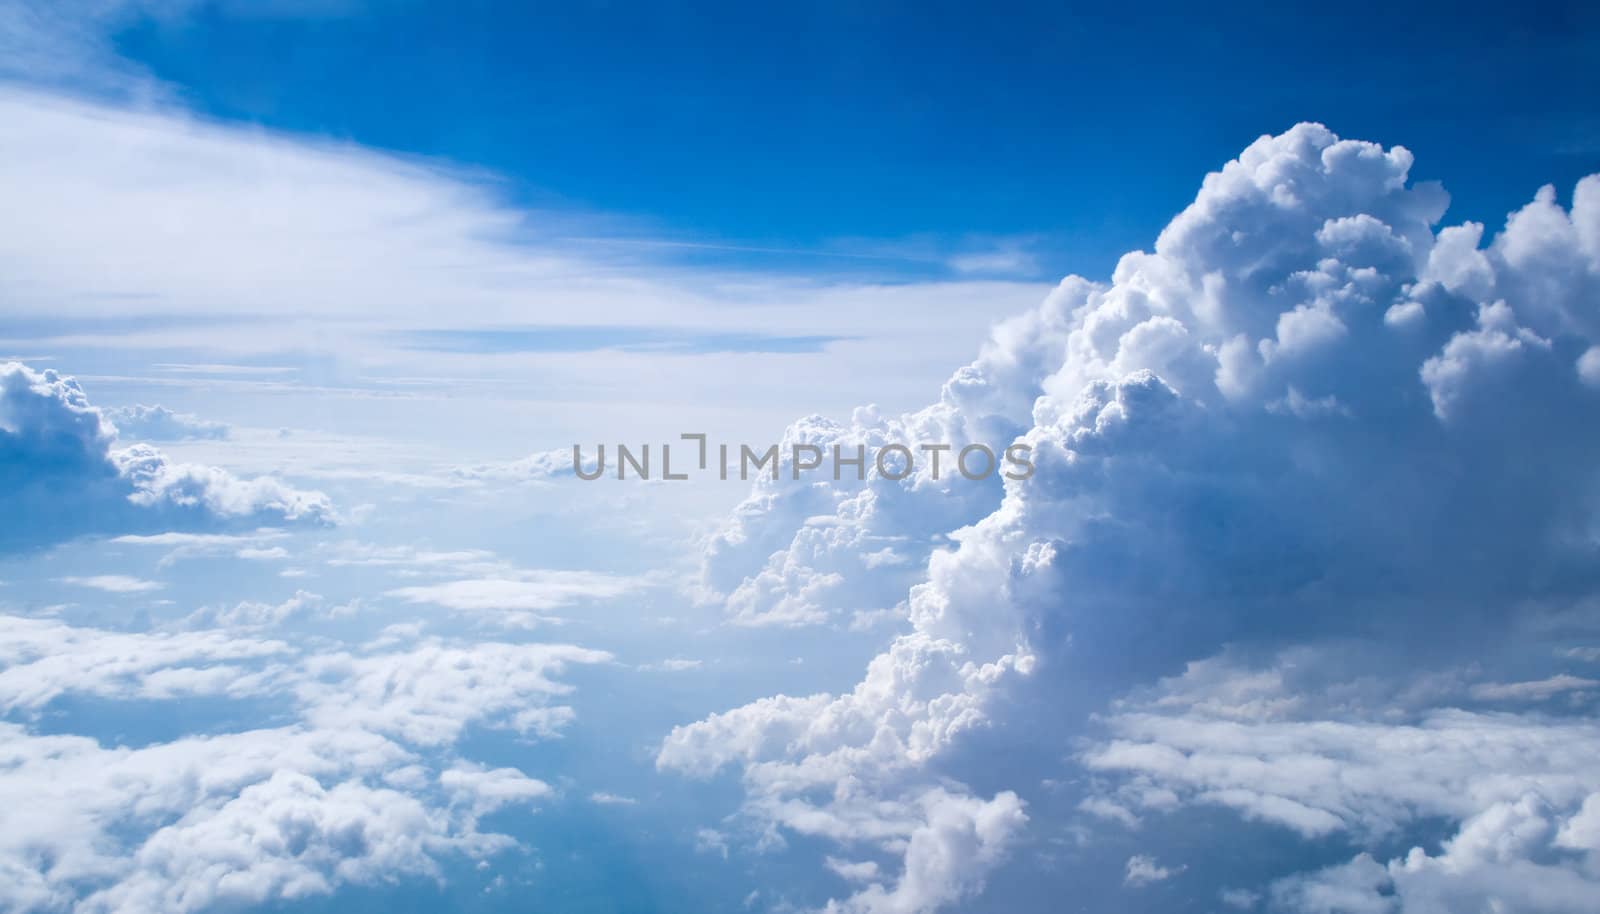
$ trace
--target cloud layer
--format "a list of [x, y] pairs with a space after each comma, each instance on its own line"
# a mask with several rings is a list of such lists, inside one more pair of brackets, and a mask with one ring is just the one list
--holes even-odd
[[66, 696], [121, 702], [248, 698], [288, 706], [290, 723], [234, 732], [198, 733], [141, 746], [114, 746], [81, 736], [39, 734], [24, 724], [0, 721], [0, 802], [28, 812], [26, 827], [8, 829], [0, 837], [0, 902], [7, 910], [107, 912], [194, 911], [328, 895], [342, 885], [368, 885], [441, 875], [441, 861], [457, 857], [480, 858], [515, 846], [508, 836], [478, 831], [477, 819], [507, 805], [529, 806], [554, 792], [549, 785], [512, 768], [485, 769], [450, 751], [466, 726], [513, 729], [525, 738], [552, 737], [575, 716], [556, 700], [571, 688], [554, 678], [571, 665], [607, 662], [609, 654], [565, 645], [448, 642], [431, 639], [329, 650], [218, 630], [119, 632], [0, 614], [0, 709], [31, 722]]

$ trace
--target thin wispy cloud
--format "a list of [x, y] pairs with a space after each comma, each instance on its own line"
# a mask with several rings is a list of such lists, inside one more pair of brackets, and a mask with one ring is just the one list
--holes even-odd
[[164, 585], [160, 582], [145, 580], [125, 575], [106, 574], [87, 576], [69, 576], [59, 579], [62, 583], [99, 590], [109, 593], [143, 593], [161, 589]]

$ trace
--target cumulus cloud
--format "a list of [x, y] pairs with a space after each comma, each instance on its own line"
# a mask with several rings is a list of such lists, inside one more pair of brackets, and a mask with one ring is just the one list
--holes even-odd
[[298, 651], [287, 641], [264, 638], [251, 631], [321, 599], [301, 591], [281, 604], [247, 603], [230, 610], [189, 617], [186, 624], [208, 621], [226, 622], [230, 629], [130, 632], [75, 626], [61, 621], [0, 614], [0, 709], [38, 710], [65, 693], [110, 698], [169, 698], [182, 695], [238, 696], [273, 693], [293, 695], [306, 721], [318, 726], [366, 729], [421, 746], [451, 743], [464, 727], [478, 722], [530, 735], [553, 736], [574, 716], [570, 708], [553, 702], [573, 689], [556, 678], [572, 665], [611, 663], [610, 653], [570, 645], [491, 642], [455, 643], [437, 639], [415, 640], [400, 650], [383, 638], [357, 650]]
[[452, 795], [454, 801], [468, 805], [476, 817], [512, 804], [527, 804], [552, 794], [549, 784], [527, 776], [515, 768], [488, 769], [472, 763], [460, 762], [440, 773], [439, 781]]
[[324, 731], [290, 728], [191, 738], [139, 748], [109, 748], [81, 736], [32, 736], [13, 724], [0, 723], [0, 751], [7, 764], [0, 795], [7, 808], [28, 811], [28, 828], [8, 828], [0, 838], [0, 902], [15, 911], [81, 910], [122, 914], [155, 910], [190, 911], [328, 894], [341, 884], [386, 882], [398, 877], [436, 875], [439, 855], [483, 855], [510, 846], [510, 838], [476, 831], [476, 818], [484, 805], [435, 803], [383, 786], [381, 778], [416, 762], [404, 748], [360, 730]]
[[179, 413], [159, 405], [135, 405], [103, 410], [103, 415], [114, 425], [116, 438], [127, 441], [174, 441], [190, 439], [223, 439], [229, 436], [229, 427], [225, 424], [202, 419], [191, 414]]
[[182, 912], [331, 893], [336, 880], [359, 884], [391, 879], [397, 874], [433, 874], [437, 868], [430, 853], [454, 843], [435, 813], [414, 798], [391, 789], [370, 787], [358, 782], [344, 782], [325, 789], [315, 778], [281, 769], [266, 780], [246, 787], [218, 809], [189, 814], [153, 834], [137, 849], [133, 874], [85, 899], [80, 906], [85, 911], [134, 912], [161, 910]]
[[468, 723], [482, 722], [531, 735], [553, 735], [573, 717], [572, 709], [546, 701], [569, 692], [571, 687], [552, 679], [570, 665], [604, 663], [612, 659], [608, 653], [569, 645], [478, 643], [464, 647], [428, 640], [404, 652], [338, 653], [315, 655], [306, 661], [307, 678], [296, 687], [309, 721], [325, 727], [356, 727], [394, 735], [416, 744], [435, 745], [452, 741]]
[[[963, 479], [954, 467], [957, 453], [969, 444], [1001, 441], [1018, 430], [998, 422], [967, 421], [947, 402], [911, 416], [887, 418], [871, 407], [856, 410], [848, 427], [814, 415], [790, 426], [779, 445], [780, 478], [761, 475], [727, 524], [713, 536], [704, 554], [699, 583], [701, 599], [724, 605], [732, 622], [753, 626], [793, 626], [817, 624], [893, 608], [900, 604], [943, 531], [955, 529], [981, 517], [999, 497], [998, 478], [985, 486]], [[846, 466], [840, 480], [825, 484], [792, 472], [795, 447], [813, 447], [829, 459], [862, 457], [867, 464], [859, 474]], [[907, 443], [950, 448], [949, 452], [925, 452], [915, 446], [913, 473], [901, 481], [882, 475], [873, 457], [886, 445]], [[904, 525], [913, 519], [923, 527], [908, 535]], [[934, 461], [943, 458], [936, 480]]]
[[[121, 632], [73, 626], [59, 620], [0, 615], [0, 709], [35, 718], [62, 695], [91, 696], [105, 701], [168, 700], [198, 696], [287, 701], [295, 722], [274, 728], [189, 736], [137, 747], [110, 747], [85, 737], [37, 734], [15, 723], [0, 723], [0, 804], [27, 811], [24, 822], [0, 835], [0, 907], [20, 911], [75, 910], [117, 912], [209, 910], [330, 894], [340, 886], [439, 876], [439, 859], [457, 855], [481, 857], [514, 845], [512, 838], [478, 831], [477, 819], [503, 807], [532, 805], [553, 793], [549, 785], [514, 768], [485, 768], [448, 752], [464, 728], [478, 723], [530, 736], [554, 736], [574, 712], [553, 700], [572, 691], [554, 677], [574, 664], [606, 662], [610, 655], [565, 645], [457, 644], [428, 639], [400, 648], [381, 640], [358, 651], [312, 650], [235, 631]], [[315, 600], [299, 593], [289, 603]]]
[[76, 381], [53, 370], [37, 371], [15, 362], [0, 364], [0, 506], [8, 517], [29, 520], [0, 525], [0, 548], [8, 551], [40, 546], [83, 533], [118, 533], [183, 526], [193, 527], [280, 522], [326, 523], [335, 517], [326, 495], [298, 490], [272, 478], [242, 479], [218, 468], [173, 462], [145, 443], [117, 449], [113, 429]]
[[[457, 479], [482, 482], [534, 482], [575, 475], [571, 450], [556, 449], [538, 452], [517, 460], [505, 463], [489, 463], [458, 467], [453, 470], [453, 476]], [[592, 465], [585, 465], [586, 471], [592, 471]]]
[[1026, 820], [1019, 797], [1007, 791], [988, 800], [940, 787], [919, 787], [913, 772], [965, 730], [981, 723], [981, 696], [1016, 660], [975, 667], [950, 656], [951, 647], [922, 639], [901, 639], [873, 664], [865, 681], [846, 696], [772, 697], [672, 731], [659, 751], [657, 766], [706, 777], [731, 764], [742, 765], [748, 797], [745, 811], [759, 820], [796, 833], [850, 843], [871, 842], [886, 850], [902, 850], [904, 867], [897, 883], [877, 882], [833, 907], [840, 911], [924, 911], [976, 893]]
[[[1314, 124], [1259, 140], [1213, 175], [1149, 250], [1124, 255], [1108, 284], [1069, 277], [1035, 311], [998, 326], [977, 360], [956, 372], [929, 409], [888, 420], [864, 410], [845, 428], [811, 417], [790, 428], [790, 440], [844, 445], [872, 437], [1031, 445], [1036, 474], [987, 487], [876, 478], [829, 484], [760, 481], [707, 550], [701, 585], [737, 622], [807, 624], [897, 606], [908, 627], [871, 664], [857, 689], [840, 695], [772, 696], [674, 730], [660, 748], [658, 766], [704, 776], [732, 765], [743, 773], [746, 813], [772, 827], [848, 840], [905, 826], [888, 815], [852, 821], [854, 808], [903, 808], [910, 791], [990, 726], [1092, 711], [1098, 701], [1232, 642], [1264, 644], [1449, 629], [1486, 638], [1572, 615], [1596, 585], [1600, 399], [1588, 381], [1600, 329], [1600, 175], [1582, 180], [1567, 209], [1545, 188], [1485, 246], [1482, 225], [1437, 228], [1449, 199], [1437, 185], [1410, 182], [1410, 152], [1341, 138]], [[1413, 739], [1492, 737], [1460, 763], [1479, 772], [1558, 764], [1560, 728], [1514, 730], [1554, 754], [1549, 762], [1505, 758], [1493, 736], [1512, 724], [1474, 711], [1464, 720], [1442, 711], [1406, 731]], [[1299, 793], [1271, 794], [1245, 780], [1207, 791], [1220, 803], [1315, 835], [1346, 827], [1348, 811], [1307, 803]], [[906, 891], [919, 911], [950, 903], [958, 893]], [[1382, 741], [1383, 733], [1349, 724], [1342, 738]], [[1548, 819], [1555, 835], [1582, 796]], [[907, 563], [866, 562], [883, 547]], [[1563, 679], [1519, 691], [1568, 691]], [[1069, 735], [1047, 727], [1034, 738], [1066, 742]], [[1312, 771], [1332, 778], [1342, 759]]]
[[[1280, 826], [1311, 840], [1340, 833], [1363, 845], [1406, 836], [1422, 822], [1443, 819], [1456, 828], [1433, 852], [1421, 845], [1384, 863], [1365, 851], [1345, 863], [1278, 879], [1269, 887], [1276, 909], [1299, 912], [1426, 912], [1450, 910], [1578, 911], [1590, 904], [1600, 882], [1585, 862], [1600, 846], [1593, 825], [1600, 801], [1600, 779], [1589, 760], [1600, 747], [1600, 728], [1592, 717], [1563, 718], [1429, 706], [1408, 710], [1393, 701], [1365, 712], [1352, 702], [1349, 683], [1333, 687], [1345, 693], [1335, 707], [1285, 682], [1282, 671], [1241, 669], [1221, 661], [1198, 665], [1122, 707], [1104, 722], [1112, 735], [1083, 756], [1090, 770], [1120, 775], [1115, 801], [1159, 816], [1192, 804], [1231, 808], [1248, 820]], [[1277, 700], [1238, 702], [1241, 694]]]
[[72, 626], [60, 621], [0, 614], [0, 706], [7, 710], [38, 710], [62, 694], [73, 693], [109, 698], [168, 698], [181, 695], [245, 695], [264, 690], [271, 667], [268, 662], [286, 659], [291, 649], [282, 641], [237, 638], [213, 631], [173, 633], [120, 632]]
[[[929, 910], [965, 899], [981, 891], [985, 879], [1027, 818], [1016, 795], [1006, 791], [987, 801], [935, 789], [916, 799], [917, 814], [905, 834], [897, 836], [896, 843], [904, 847], [900, 878], [891, 885], [876, 881], [844, 900], [827, 904], [827, 914], [903, 914]], [[876, 873], [857, 868], [853, 875], [869, 879]]]
[[238, 602], [231, 606], [205, 607], [189, 615], [184, 621], [185, 626], [196, 628], [260, 629], [281, 625], [293, 619], [304, 618], [314, 614], [341, 615], [349, 612], [350, 606], [324, 608], [321, 595], [304, 591], [296, 591], [291, 597], [277, 603], [251, 600]]

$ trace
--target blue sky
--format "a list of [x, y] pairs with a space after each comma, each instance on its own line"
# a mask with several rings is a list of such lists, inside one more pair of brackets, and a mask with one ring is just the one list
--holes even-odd
[[[1575, 5], [1224, 10], [932, 5], [464, 4], [206, 0], [0, 3], [0, 670], [0, 910], [44, 914], [342, 911], [912, 914], [1114, 910], [1148, 914], [1591, 914], [1600, 883], [1600, 118], [1594, 13]], [[803, 455], [914, 453], [913, 472], [804, 470]], [[719, 479], [717, 446], [781, 452], [778, 476]], [[956, 454], [1017, 448], [1033, 472], [966, 478]], [[655, 456], [653, 479], [616, 478], [618, 446]], [[605, 479], [575, 478], [572, 447], [611, 455]], [[698, 472], [688, 433], [707, 435], [709, 467]]]
[[1224, 8], [1005, 4], [979, 14], [962, 4], [681, 5], [405, 3], [248, 14], [224, 5], [176, 19], [133, 22], [113, 34], [116, 51], [174, 87], [194, 109], [216, 117], [447, 159], [494, 171], [518, 199], [605, 213], [658, 240], [849, 254], [866, 259], [725, 252], [734, 260], [806, 271], [920, 272], [960, 249], [1011, 242], [1034, 255], [1032, 275], [1108, 272], [1121, 252], [1142, 246], [1192, 194], [1194, 179], [1259, 135], [1312, 118], [1347, 136], [1383, 136], [1422, 155], [1420, 178], [1442, 181], [1459, 196], [1456, 217], [1497, 221], [1546, 180], [1570, 187], [1596, 155], [1594, 12], [1582, 4], [1376, 5], [1320, 11], [1291, 6]]

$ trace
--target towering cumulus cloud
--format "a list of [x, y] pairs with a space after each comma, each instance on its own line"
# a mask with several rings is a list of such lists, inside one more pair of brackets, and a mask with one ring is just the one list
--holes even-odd
[[272, 478], [241, 479], [214, 467], [172, 463], [157, 449], [143, 443], [116, 449], [116, 430], [90, 402], [77, 382], [52, 370], [37, 372], [19, 363], [0, 363], [0, 511], [7, 520], [0, 524], [0, 550], [26, 549], [86, 533], [114, 533], [179, 526], [204, 527], [230, 522], [251, 523], [292, 521], [323, 522], [333, 519], [331, 504], [322, 493], [299, 491]]
[[[1172, 805], [1216, 800], [1208, 783], [1157, 784], [1176, 769], [1146, 762], [1212, 750], [1165, 704], [1165, 730], [1146, 717], [1116, 717], [1113, 729], [1157, 747], [1135, 757], [1072, 751], [1076, 740], [1116, 737], [1086, 719], [1111, 699], [1221, 651], [1322, 650], [1333, 644], [1404, 645], [1410, 664], [1468, 670], [1463, 644], [1475, 648], [1476, 672], [1552, 662], [1560, 638], [1594, 633], [1600, 456], [1600, 175], [1581, 180], [1566, 209], [1546, 186], [1488, 242], [1477, 223], [1438, 228], [1449, 199], [1439, 186], [1410, 183], [1411, 153], [1338, 138], [1317, 124], [1259, 139], [1205, 183], [1148, 251], [1124, 255], [1109, 284], [1068, 277], [1036, 310], [998, 326], [976, 361], [956, 372], [933, 407], [893, 420], [860, 411], [849, 429], [805, 421], [790, 431], [795, 439], [872, 443], [873, 437], [1033, 445], [1036, 475], [986, 486], [925, 477], [819, 485], [762, 482], [710, 548], [703, 583], [736, 619], [804, 623], [899, 605], [908, 624], [848, 694], [766, 698], [672, 731], [659, 751], [658, 766], [707, 776], [731, 765], [743, 772], [749, 818], [770, 832], [828, 837], [865, 856], [900, 858], [899, 867], [834, 867], [866, 884], [832, 905], [846, 911], [929, 911], [974, 895], [1028, 827], [1028, 792], [1074, 763], [1105, 777], [1131, 776]], [[1592, 735], [1562, 720], [1449, 710], [1475, 693], [1434, 692], [1435, 706], [1360, 710], [1331, 707], [1260, 732], [1283, 752], [1253, 759], [1258, 772], [1302, 758], [1294, 742], [1339, 717], [1341, 739], [1363, 744], [1388, 727], [1420, 727], [1418, 740], [1454, 745], [1450, 771], [1410, 767], [1415, 776], [1475, 783], [1516, 775], [1536, 798], [1486, 789], [1451, 803], [1414, 803], [1402, 820], [1440, 816], [1467, 823], [1449, 846], [1387, 865], [1365, 856], [1343, 869], [1236, 895], [1293, 910], [1443, 910], [1427, 875], [1479, 852], [1518, 853], [1489, 835], [1538, 818], [1549, 832], [1537, 852], [1572, 879], [1594, 879], [1582, 855], [1600, 850], [1591, 820], [1600, 798], [1551, 762], [1508, 773], [1516, 757], [1462, 747], [1462, 731], [1485, 729], [1484, 745], [1530, 733]], [[1050, 764], [1000, 791], [967, 791], [986, 740], [1020, 725]], [[1450, 889], [1480, 908], [1499, 896], [1500, 871]], [[1116, 796], [1091, 796], [1083, 804], [1130, 823], [1139, 816]], [[1340, 890], [1371, 907], [1324, 905], [1336, 880]], [[1334, 820], [1308, 815], [1299, 828], [1333, 828]]]

